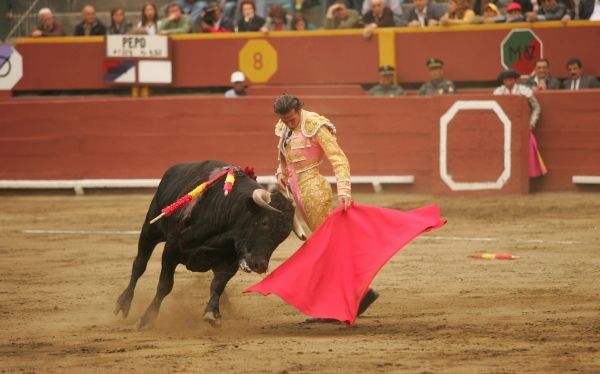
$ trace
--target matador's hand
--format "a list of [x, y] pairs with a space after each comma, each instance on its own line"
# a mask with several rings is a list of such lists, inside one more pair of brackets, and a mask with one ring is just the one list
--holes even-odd
[[277, 175], [277, 180], [278, 188], [282, 191], [286, 191], [287, 189], [287, 178], [284, 174], [280, 173], [278, 174]]
[[353, 204], [353, 201], [351, 197], [349, 196], [338, 196], [338, 200], [340, 204], [344, 206], [344, 211], [347, 211], [349, 207]]

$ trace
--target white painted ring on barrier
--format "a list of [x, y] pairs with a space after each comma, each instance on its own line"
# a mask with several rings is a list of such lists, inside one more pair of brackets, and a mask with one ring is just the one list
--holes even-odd
[[[512, 123], [508, 117], [497, 102], [493, 100], [457, 100], [450, 108], [440, 119], [439, 170], [441, 179], [454, 191], [501, 189], [511, 177], [511, 135]], [[449, 124], [460, 110], [492, 110], [498, 117], [503, 125], [504, 140], [503, 144], [504, 156], [504, 163], [503, 170], [499, 177], [494, 181], [468, 182], [456, 182], [448, 172], [448, 154], [447, 149]]]

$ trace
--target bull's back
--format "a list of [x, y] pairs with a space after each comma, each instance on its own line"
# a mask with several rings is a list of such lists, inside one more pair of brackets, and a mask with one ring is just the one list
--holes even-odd
[[209, 179], [211, 172], [217, 168], [228, 165], [220, 161], [209, 160], [198, 163], [183, 163], [177, 164], [169, 168], [164, 174], [159, 184], [155, 199], [159, 206], [163, 207], [170, 204], [180, 197], [186, 194], [199, 185]]

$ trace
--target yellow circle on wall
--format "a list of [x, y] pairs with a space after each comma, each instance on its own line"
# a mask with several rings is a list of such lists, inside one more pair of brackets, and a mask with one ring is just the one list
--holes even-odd
[[263, 83], [268, 81], [277, 70], [278, 64], [278, 57], [277, 52], [273, 46], [266, 40], [260, 39], [262, 40], [250, 40], [243, 46], [239, 53], [239, 65], [240, 69], [252, 83]]

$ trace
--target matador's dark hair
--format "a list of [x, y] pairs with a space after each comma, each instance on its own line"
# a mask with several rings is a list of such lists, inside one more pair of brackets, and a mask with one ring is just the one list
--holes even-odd
[[296, 97], [288, 94], [284, 94], [277, 97], [274, 103], [274, 112], [280, 115], [285, 115], [293, 109], [295, 109], [299, 112], [302, 108], [302, 104], [300, 100]]

